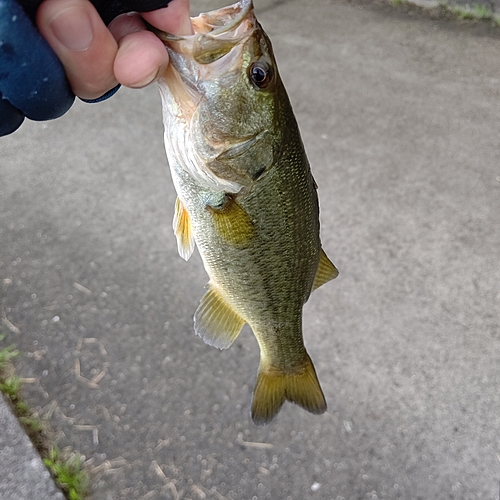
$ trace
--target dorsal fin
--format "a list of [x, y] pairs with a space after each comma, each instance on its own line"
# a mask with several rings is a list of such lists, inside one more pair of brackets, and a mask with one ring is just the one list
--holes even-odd
[[195, 330], [196, 334], [203, 338], [206, 343], [220, 349], [225, 349], [231, 346], [239, 334], [245, 322], [231, 307], [222, 296], [212, 283], [209, 283], [207, 292], [202, 298], [194, 316]]
[[320, 286], [337, 277], [339, 272], [335, 266], [330, 260], [322, 248], [320, 251], [320, 258], [316, 274], [313, 285], [312, 290], [313, 291], [320, 287]]
[[173, 225], [174, 233], [177, 239], [178, 251], [182, 258], [187, 261], [193, 253], [195, 244], [193, 232], [192, 230], [190, 217], [187, 211], [178, 197], [177, 197], [175, 205], [175, 211]]

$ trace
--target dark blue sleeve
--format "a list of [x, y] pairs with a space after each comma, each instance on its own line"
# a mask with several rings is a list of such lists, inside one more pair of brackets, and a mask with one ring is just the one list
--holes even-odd
[[[0, 0], [0, 136], [12, 133], [20, 126], [25, 117], [36, 121], [58, 118], [70, 108], [74, 100], [74, 96], [67, 81], [64, 69], [60, 61], [35, 26], [36, 11], [42, 0]], [[132, 11], [145, 12], [167, 6], [170, 0], [91, 0], [106, 24], [119, 14]], [[116, 86], [98, 99], [86, 100], [84, 102], [99, 102], [113, 95], [120, 86]]]
[[0, 136], [11, 133], [20, 126], [25, 116], [33, 120], [47, 120], [57, 118], [66, 112], [72, 105], [74, 98], [66, 78], [63, 66], [48, 44], [31, 22], [21, 7], [13, 0], [0, 0]]

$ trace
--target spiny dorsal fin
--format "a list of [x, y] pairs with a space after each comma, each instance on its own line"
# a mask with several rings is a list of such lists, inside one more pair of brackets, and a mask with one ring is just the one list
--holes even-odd
[[318, 267], [314, 281], [313, 285], [312, 290], [313, 291], [320, 287], [320, 286], [337, 277], [339, 273], [337, 269], [327, 256], [322, 248], [320, 251], [320, 258]]
[[173, 225], [174, 233], [177, 239], [178, 252], [183, 259], [187, 261], [193, 253], [195, 243], [189, 214], [178, 197], [177, 198], [175, 204], [175, 211]]
[[279, 411], [285, 400], [297, 404], [306, 410], [314, 414], [321, 414], [326, 411], [327, 405], [312, 362], [307, 352], [303, 363], [292, 371], [283, 371], [271, 365], [267, 365], [261, 361], [252, 403], [252, 419], [257, 426], [269, 423]]
[[210, 282], [207, 291], [201, 300], [194, 317], [195, 329], [196, 334], [203, 338], [206, 343], [220, 349], [225, 349], [231, 346], [243, 327], [245, 322], [231, 307], [224, 299], [215, 287]]

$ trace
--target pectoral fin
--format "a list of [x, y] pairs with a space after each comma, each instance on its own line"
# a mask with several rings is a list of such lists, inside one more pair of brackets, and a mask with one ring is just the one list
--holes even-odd
[[178, 251], [182, 258], [187, 261], [193, 253], [195, 243], [189, 214], [178, 197], [175, 204], [175, 211], [173, 225], [174, 233], [177, 239]]
[[226, 242], [232, 245], [243, 247], [252, 239], [255, 233], [255, 227], [251, 218], [235, 199], [232, 195], [227, 195], [223, 204], [219, 207], [213, 207], [207, 205], [207, 209], [212, 213], [213, 223], [218, 235]]
[[194, 317], [195, 329], [196, 334], [203, 338], [206, 343], [220, 349], [225, 349], [231, 346], [237, 337], [245, 323], [245, 322], [231, 307], [224, 299], [217, 289], [209, 282], [209, 288], [201, 300]]
[[321, 249], [320, 254], [320, 258], [318, 267], [314, 281], [313, 285], [312, 290], [313, 291], [320, 287], [320, 286], [337, 277], [339, 273], [337, 269], [327, 256], [323, 249]]

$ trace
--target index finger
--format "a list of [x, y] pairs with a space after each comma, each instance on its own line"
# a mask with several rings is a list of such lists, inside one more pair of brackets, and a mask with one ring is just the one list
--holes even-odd
[[154, 11], [141, 13], [141, 16], [150, 24], [159, 29], [175, 35], [184, 36], [194, 34], [190, 18], [190, 7], [189, 0], [172, 0], [167, 7], [159, 9]]

